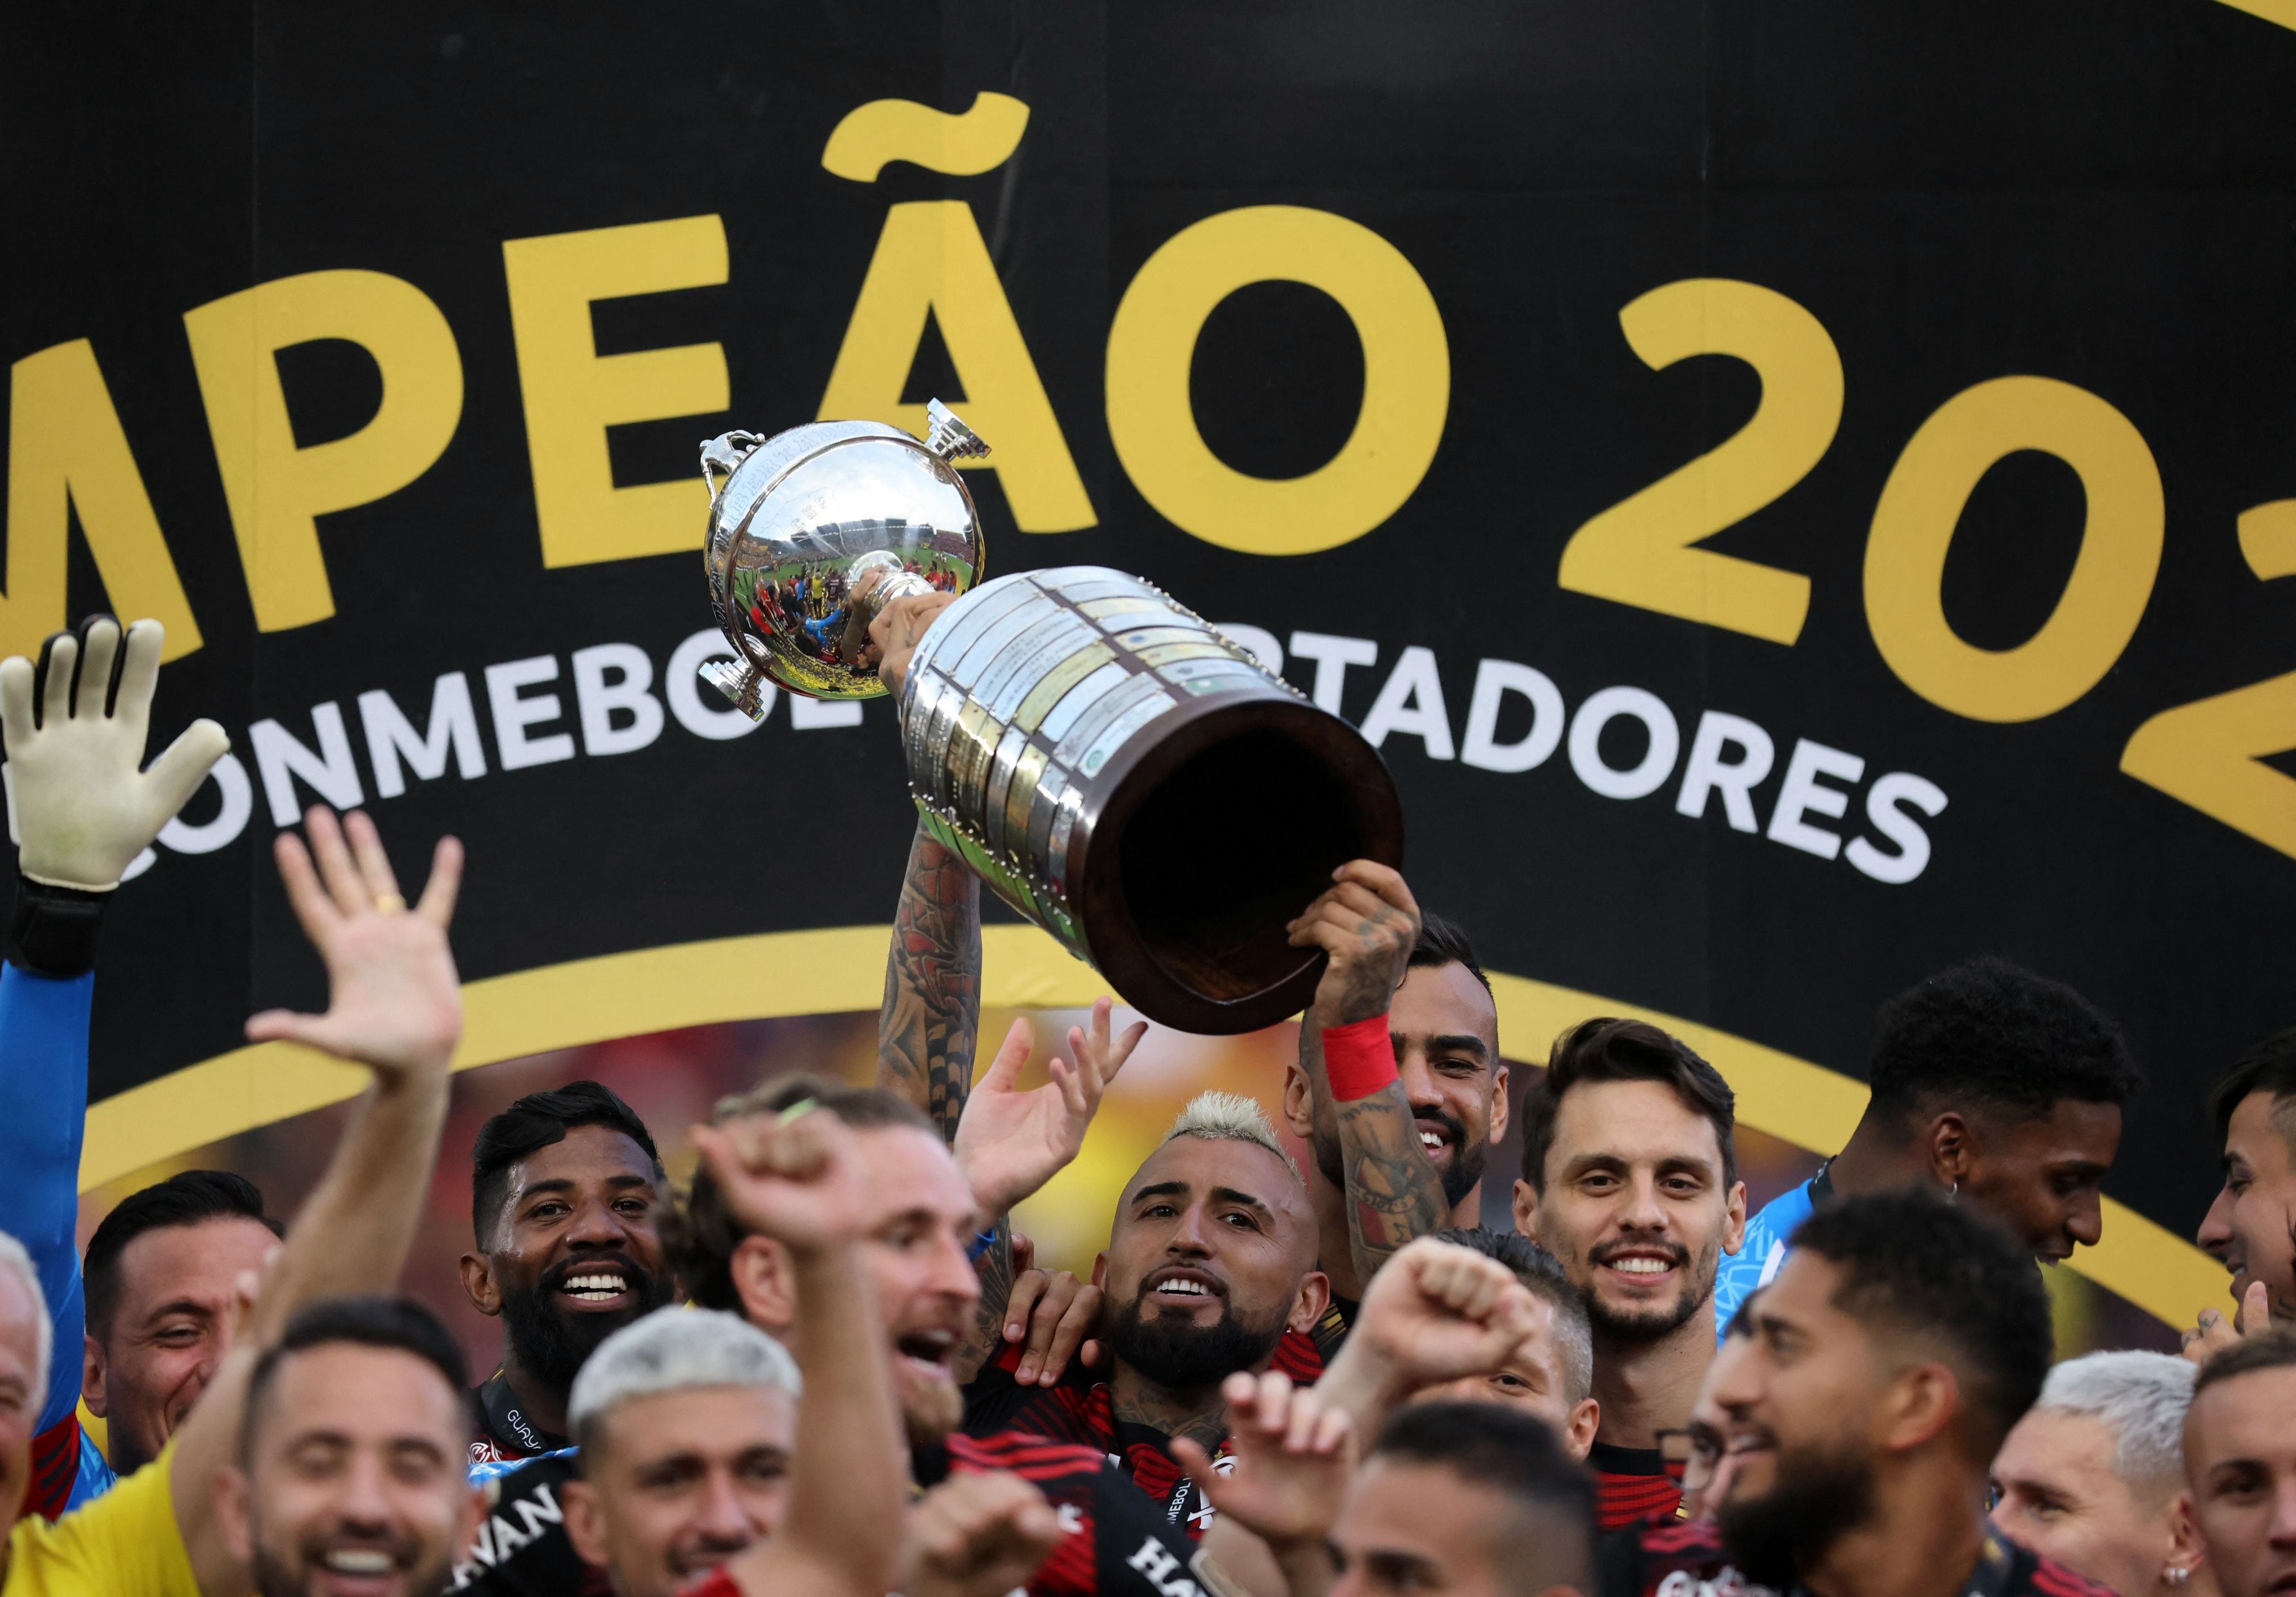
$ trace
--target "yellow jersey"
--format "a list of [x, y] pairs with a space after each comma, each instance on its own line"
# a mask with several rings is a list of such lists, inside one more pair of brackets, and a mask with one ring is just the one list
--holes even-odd
[[154, 1461], [119, 1482], [109, 1493], [52, 1522], [32, 1514], [19, 1519], [8, 1539], [8, 1562], [0, 1584], [0, 1597], [200, 1597], [199, 1587], [172, 1503], [169, 1477], [173, 1449], [170, 1445]]

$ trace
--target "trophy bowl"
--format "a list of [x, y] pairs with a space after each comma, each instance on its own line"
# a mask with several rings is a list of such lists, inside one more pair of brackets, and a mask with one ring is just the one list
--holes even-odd
[[801, 425], [767, 439], [750, 432], [728, 432], [702, 445], [702, 473], [712, 492], [705, 565], [716, 620], [742, 657], [739, 667], [714, 662], [702, 674], [753, 715], [759, 714], [759, 686], [766, 678], [800, 694], [820, 699], [864, 699], [883, 696], [866, 633], [882, 604], [903, 593], [967, 592], [980, 579], [984, 552], [974, 503], [952, 460], [988, 450], [951, 413], [934, 401], [931, 436], [923, 442], [899, 428], [869, 422], [822, 422]]
[[1157, 1024], [1206, 1035], [1255, 1031], [1307, 1008], [1326, 963], [1320, 951], [1291, 947], [1284, 930], [1351, 858], [1401, 864], [1401, 805], [1383, 761], [1350, 725], [1308, 700], [1202, 618], [1143, 580], [1103, 567], [1063, 566], [980, 581], [981, 543], [972, 501], [950, 461], [987, 448], [935, 400], [929, 440], [873, 423], [814, 423], [767, 439], [731, 432], [703, 446], [713, 497], [707, 566], [713, 607], [742, 663], [710, 662], [701, 674], [748, 713], [760, 717], [766, 679], [817, 697], [861, 698], [882, 694], [868, 621], [899, 594], [955, 593], [915, 642], [897, 700], [910, 789], [923, 827], [1016, 910], [1098, 969], [1125, 1000]]

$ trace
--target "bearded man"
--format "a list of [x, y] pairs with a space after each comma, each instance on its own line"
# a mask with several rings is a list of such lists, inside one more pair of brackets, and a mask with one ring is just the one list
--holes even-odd
[[1095, 1260], [1092, 1284], [1104, 1298], [1099, 1333], [1106, 1349], [1104, 1381], [1039, 1387], [1020, 1383], [1007, 1367], [1016, 1348], [983, 1367], [967, 1391], [966, 1432], [982, 1438], [1013, 1430], [1094, 1446], [1119, 1460], [1141, 1489], [1165, 1504], [1168, 1518], [1201, 1533], [1212, 1510], [1168, 1453], [1173, 1437], [1187, 1437], [1218, 1458], [1229, 1436], [1221, 1384], [1233, 1372], [1276, 1368], [1295, 1379], [1312, 1379], [1321, 1368], [1305, 1335], [1329, 1305], [1328, 1281], [1314, 1266], [1317, 1231], [1302, 1178], [1257, 1103], [1238, 1095], [1212, 1092], [1187, 1105], [1160, 1148], [1136, 1172], [1119, 1201], [1108, 1249]]
[[1554, 1255], [1585, 1298], [1594, 1334], [1594, 1391], [1602, 1416], [1588, 1462], [1597, 1471], [1604, 1529], [1676, 1511], [1680, 1481], [1661, 1453], [1661, 1433], [1686, 1428], [1716, 1344], [1713, 1295], [1719, 1260], [1739, 1251], [1745, 1224], [1745, 1195], [1734, 1165], [1734, 1096], [1718, 1071], [1681, 1041], [1646, 1022], [1595, 1018], [1570, 1030], [1555, 1043], [1547, 1068], [1524, 1094], [1523, 1167], [1514, 1195], [1515, 1226]]
[[674, 1300], [675, 1280], [665, 1262], [659, 1224], [668, 1200], [665, 1176], [647, 1127], [621, 1099], [595, 1082], [578, 1081], [559, 1089], [528, 1094], [484, 1124], [473, 1148], [473, 1250], [461, 1258], [462, 1282], [473, 1306], [505, 1323], [501, 1365], [475, 1392], [480, 1429], [470, 1450], [482, 1462], [531, 1458], [568, 1447], [567, 1402], [574, 1378], [590, 1354], [613, 1332]]

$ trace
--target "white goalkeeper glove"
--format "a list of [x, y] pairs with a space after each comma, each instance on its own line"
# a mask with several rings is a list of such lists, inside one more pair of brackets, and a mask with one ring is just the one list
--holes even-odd
[[164, 638], [162, 624], [151, 619], [134, 622], [123, 641], [118, 621], [101, 615], [84, 624], [79, 633], [52, 636], [38, 666], [20, 655], [0, 662], [0, 736], [4, 738], [22, 874], [49, 885], [95, 892], [109, 891], [191, 796], [230, 745], [227, 736], [214, 720], [196, 720], [150, 767], [141, 769]]

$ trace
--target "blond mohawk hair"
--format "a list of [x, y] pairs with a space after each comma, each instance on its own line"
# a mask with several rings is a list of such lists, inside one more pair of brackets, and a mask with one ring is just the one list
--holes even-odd
[[1238, 1140], [1256, 1144], [1279, 1157], [1296, 1183], [1304, 1190], [1304, 1181], [1296, 1162], [1283, 1143], [1261, 1105], [1250, 1096], [1211, 1090], [1199, 1095], [1184, 1107], [1163, 1140], [1167, 1143], [1184, 1135], [1209, 1140]]

